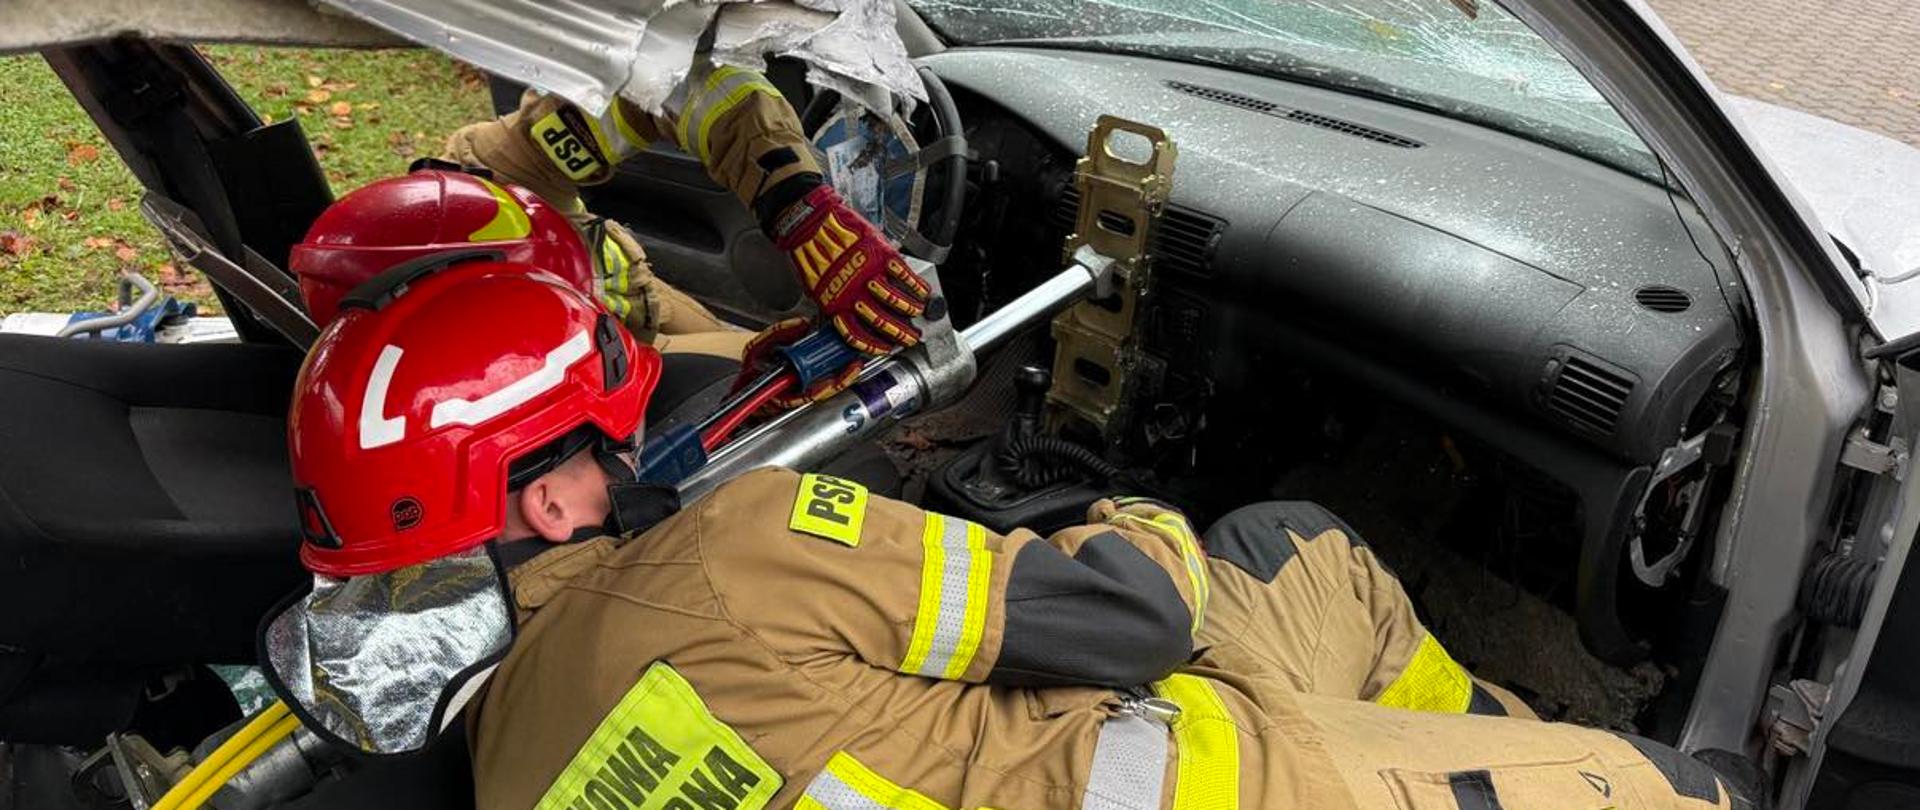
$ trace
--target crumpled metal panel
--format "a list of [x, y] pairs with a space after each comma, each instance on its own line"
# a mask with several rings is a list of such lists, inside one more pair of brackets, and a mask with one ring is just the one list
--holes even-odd
[[[504, 584], [487, 549], [483, 547], [383, 574], [338, 579], [317, 575], [311, 592], [272, 619], [265, 632], [267, 662], [282, 698], [298, 708], [304, 722], [318, 723], [322, 731], [371, 753], [402, 753], [420, 749], [440, 730], [435, 711], [444, 696], [472, 695], [471, 684], [488, 673], [478, 665], [500, 658], [511, 641], [513, 617]], [[462, 701], [450, 699], [439, 715], [452, 717]]]
[[131, 35], [149, 38], [195, 42], [236, 42], [327, 47], [388, 47], [406, 44], [386, 32], [346, 16], [310, 6], [305, 0], [6, 0], [4, 25], [0, 25], [0, 54], [12, 54]]
[[710, 58], [717, 63], [761, 68], [765, 52], [791, 56], [809, 65], [809, 81], [882, 109], [890, 99], [924, 99], [924, 89], [893, 28], [894, 10], [890, 0], [431, 0], [319, 0], [325, 4], [497, 74], [561, 96], [597, 116], [618, 96], [656, 113], [675, 108], [704, 36], [712, 32]]

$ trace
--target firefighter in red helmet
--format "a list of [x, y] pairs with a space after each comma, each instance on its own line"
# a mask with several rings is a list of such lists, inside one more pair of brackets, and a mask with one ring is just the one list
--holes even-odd
[[553, 205], [523, 187], [434, 161], [405, 175], [375, 181], [343, 196], [318, 217], [303, 240], [292, 249], [289, 262], [313, 320], [323, 326], [335, 317], [338, 299], [347, 291], [401, 262], [449, 250], [496, 250], [503, 258], [548, 272], [597, 299], [642, 340], [665, 352], [706, 354], [738, 360], [751, 334], [718, 321], [701, 304], [659, 283], [643, 266], [632, 267], [608, 236], [617, 226], [601, 220], [588, 223], [585, 236], [605, 249], [591, 252], [581, 233]]
[[[318, 340], [297, 380], [289, 423], [290, 452], [303, 533], [300, 560], [316, 575], [312, 587], [275, 611], [263, 631], [262, 648], [277, 689], [309, 729], [353, 749], [376, 751], [416, 747], [454, 715], [513, 637], [514, 615], [503, 572], [505, 563], [526, 557], [535, 537], [566, 541], [574, 532], [617, 533], [636, 512], [610, 504], [647, 504], [654, 489], [634, 482], [633, 447], [660, 370], [659, 355], [616, 324], [611, 315], [557, 275], [519, 264], [443, 253], [398, 266], [338, 298], [339, 314]], [[549, 502], [556, 476], [600, 482], [599, 491], [571, 485], [569, 498], [599, 500], [595, 505]]]

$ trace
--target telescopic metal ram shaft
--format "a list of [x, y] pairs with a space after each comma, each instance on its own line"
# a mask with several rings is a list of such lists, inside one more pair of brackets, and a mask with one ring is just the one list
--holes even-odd
[[1075, 253], [1071, 266], [957, 334], [929, 334], [923, 343], [873, 365], [848, 389], [828, 399], [801, 406], [756, 429], [718, 451], [708, 463], [679, 484], [681, 501], [689, 504], [722, 483], [753, 469], [772, 466], [809, 470], [903, 418], [952, 403], [971, 386], [976, 372], [976, 357], [1001, 344], [1024, 327], [1048, 317], [1109, 282], [1112, 261], [1084, 246]]

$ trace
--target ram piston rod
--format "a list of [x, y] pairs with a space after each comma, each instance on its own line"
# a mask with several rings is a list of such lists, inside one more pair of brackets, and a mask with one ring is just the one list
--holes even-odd
[[718, 451], [708, 463], [678, 484], [682, 503], [690, 503], [720, 484], [751, 470], [774, 465], [804, 470], [816, 467], [853, 444], [874, 435], [899, 420], [928, 409], [952, 403], [972, 385], [976, 372], [976, 357], [998, 345], [1026, 326], [1048, 317], [1109, 281], [1112, 261], [1086, 247], [1077, 250], [1069, 267], [961, 332], [928, 332], [922, 343], [873, 365], [849, 388], [828, 399], [801, 406], [756, 429]]

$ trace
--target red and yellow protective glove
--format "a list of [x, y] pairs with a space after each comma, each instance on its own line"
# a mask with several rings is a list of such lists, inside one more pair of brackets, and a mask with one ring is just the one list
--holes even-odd
[[[782, 359], [773, 352], [776, 348], [796, 342], [814, 331], [812, 326], [805, 318], [793, 318], [778, 322], [764, 329], [747, 343], [743, 352], [741, 372], [732, 389], [736, 393], [775, 366], [782, 364]], [[855, 361], [834, 375], [817, 380], [804, 391], [792, 391], [769, 400], [768, 405], [771, 410], [784, 411], [833, 396], [846, 388], [856, 380], [864, 367], [864, 361]]]
[[822, 183], [788, 206], [773, 221], [769, 230], [778, 248], [789, 255], [810, 298], [819, 306], [821, 317], [838, 331], [855, 350], [876, 356], [918, 343], [921, 335], [910, 319], [923, 314], [930, 300], [928, 285], [907, 267], [900, 254], [867, 219], [849, 206], [832, 187]]

